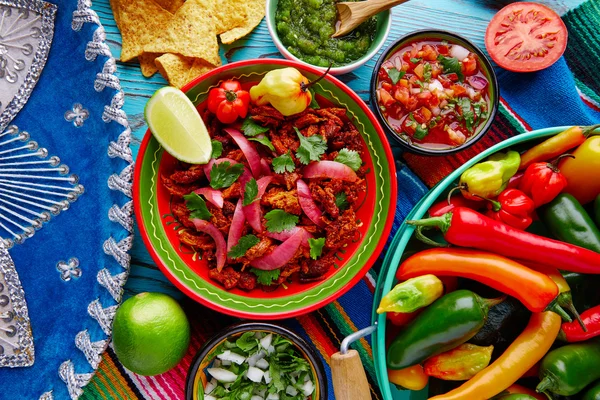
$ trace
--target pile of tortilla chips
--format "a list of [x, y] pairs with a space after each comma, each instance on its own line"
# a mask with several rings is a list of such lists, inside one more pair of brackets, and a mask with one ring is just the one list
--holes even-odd
[[110, 0], [115, 20], [122, 36], [122, 47], [120, 61], [126, 62], [137, 58], [144, 76], [148, 77], [159, 71], [171, 85], [180, 88], [191, 79], [220, 65], [218, 34], [223, 44], [229, 44], [251, 32], [260, 22], [264, 16], [266, 0]]

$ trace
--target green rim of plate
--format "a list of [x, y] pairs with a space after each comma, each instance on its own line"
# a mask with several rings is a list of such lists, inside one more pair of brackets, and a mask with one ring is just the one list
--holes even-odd
[[[372, 321], [377, 327], [372, 339], [375, 368], [379, 387], [385, 400], [424, 400], [428, 398], [428, 387], [420, 391], [398, 390], [388, 379], [386, 363], [386, 356], [385, 333], [387, 320], [385, 314], [376, 314], [377, 305], [384, 293], [388, 293], [396, 282], [395, 275], [405, 248], [414, 231], [414, 227], [403, 223], [395, 235], [389, 247], [391, 250], [386, 254], [378, 280], [372, 313]], [[414, 218], [418, 219], [423, 217], [429, 209], [447, 189], [451, 185], [457, 180], [464, 171], [485, 158], [498, 151], [533, 140], [549, 137], [565, 130], [570, 127], [564, 126], [536, 130], [515, 136], [493, 146], [479, 154], [457, 169], [431, 189], [427, 195], [412, 209], [406, 219]]]
[[[273, 298], [254, 298], [241, 296], [227, 291], [207, 282], [193, 272], [178, 255], [176, 250], [168, 240], [161, 221], [161, 216], [158, 211], [157, 194], [158, 169], [163, 151], [158, 142], [151, 136], [140, 163], [138, 199], [140, 212], [150, 245], [164, 267], [186, 288], [206, 301], [226, 309], [247, 314], [261, 315], [293, 313], [311, 306], [333, 296], [348, 284], [358, 274], [375, 251], [378, 243], [384, 234], [388, 213], [395, 199], [391, 199], [391, 171], [389, 162], [385, 157], [386, 152], [375, 127], [371, 125], [369, 117], [350, 96], [332, 82], [324, 80], [312, 87], [316, 93], [337, 104], [346, 107], [366, 144], [372, 160], [377, 191], [372, 219], [361, 245], [339, 270], [327, 280], [311, 289], [288, 296]], [[219, 84], [221, 80], [234, 78], [242, 81], [257, 81], [269, 71], [283, 66], [275, 64], [253, 64], [238, 66], [235, 70], [225, 71], [226, 77], [204, 79], [188, 90], [186, 94], [196, 106], [207, 97], [208, 91]], [[310, 80], [316, 79], [317, 75], [303, 70], [304, 75]]]

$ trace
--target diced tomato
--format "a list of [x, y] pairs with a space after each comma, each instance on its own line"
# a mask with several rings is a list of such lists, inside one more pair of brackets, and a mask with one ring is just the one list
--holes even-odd
[[407, 71], [410, 69], [410, 64], [408, 62], [404, 62], [403, 60], [402, 65], [402, 70], [406, 72]]
[[433, 107], [437, 107], [440, 103], [440, 99], [436, 96], [438, 95], [433, 95], [429, 98], [428, 102], [428, 106]]
[[395, 101], [391, 94], [386, 90], [382, 88], [381, 88], [377, 91], [380, 103], [386, 107], [388, 107], [393, 104], [394, 104]]
[[420, 78], [416, 75], [411, 75], [409, 79], [410, 86], [416, 88], [420, 87], [420, 86], [417, 82], [419, 79]]
[[414, 97], [410, 97], [406, 105], [405, 106], [408, 112], [413, 111], [417, 108], [418, 104], [418, 100]]
[[475, 58], [470, 55], [467, 58], [462, 61], [462, 68], [461, 66], [462, 71], [465, 76], [469, 76], [473, 75], [477, 73], [477, 62]]
[[381, 86], [384, 89], [389, 92], [391, 92], [393, 87], [391, 83], [387, 82], [383, 82]]
[[409, 81], [406, 79], [401, 79], [398, 84], [399, 86], [408, 88], [409, 86]]
[[452, 85], [452, 81], [449, 79], [444, 75], [439, 75], [438, 79], [444, 88], [448, 88]]
[[434, 62], [436, 63], [431, 63], [431, 75], [433, 79], [436, 79], [442, 73], [442, 69], [438, 62]]
[[458, 82], [459, 79], [457, 74], [455, 73], [451, 73], [446, 75], [449, 80], [453, 82]]
[[391, 79], [388, 74], [386, 70], [382, 68], [381, 67], [378, 73], [378, 79], [382, 82], [387, 82], [391, 83]]
[[437, 60], [438, 54], [434, 47], [431, 45], [427, 44], [423, 46], [422, 51], [422, 58], [427, 61], [433, 61]]
[[431, 97], [436, 97], [438, 96], [434, 96], [431, 92], [427, 91], [419, 93], [416, 96], [419, 105], [423, 106], [427, 106], [429, 105], [429, 101]]
[[467, 92], [466, 88], [460, 85], [455, 84], [451, 86], [451, 90], [455, 91], [454, 92], [454, 96], [459, 97], [464, 96], [466, 97], [467, 96]]
[[419, 64], [414, 68], [414, 72], [417, 77], [421, 80], [423, 79], [424, 73], [424, 66], [423, 64]]
[[424, 122], [428, 122], [430, 121], [432, 116], [432, 112], [427, 108], [423, 107], [421, 107], [420, 112], [423, 116], [424, 118]]
[[405, 87], [397, 87], [394, 92], [394, 98], [399, 102], [405, 106], [406, 106], [409, 100], [410, 96], [409, 89]]
[[439, 54], [445, 55], [445, 56], [449, 54], [449, 45], [439, 44], [435, 47], [437, 47], [437, 52], [438, 50]]

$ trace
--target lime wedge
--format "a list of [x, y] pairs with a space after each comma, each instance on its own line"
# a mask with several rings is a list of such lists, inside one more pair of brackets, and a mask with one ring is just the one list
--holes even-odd
[[163, 87], [155, 92], [146, 105], [144, 113], [146, 121], [151, 132], [166, 151], [178, 160], [192, 164], [205, 164], [211, 159], [212, 147], [211, 140], [204, 123], [194, 105], [181, 90], [171, 87]]

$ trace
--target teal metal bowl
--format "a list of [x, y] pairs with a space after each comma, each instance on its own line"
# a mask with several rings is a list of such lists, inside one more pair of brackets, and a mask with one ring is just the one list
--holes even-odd
[[[377, 314], [376, 310], [383, 294], [388, 293], [397, 282], [395, 275], [406, 247], [414, 232], [414, 227], [404, 223], [394, 237], [384, 260], [377, 284], [372, 313], [372, 324], [377, 324], [377, 328], [372, 337], [374, 359], [377, 378], [384, 400], [424, 400], [428, 398], [428, 388], [418, 391], [399, 390], [389, 382], [386, 367], [386, 348], [385, 344], [386, 320], [385, 314]], [[456, 170], [434, 187], [412, 210], [406, 219], [418, 219], [424, 217], [431, 206], [440, 199], [445, 197], [449, 189], [451, 189], [464, 171], [494, 153], [509, 148], [519, 151], [527, 149], [543, 139], [556, 134], [569, 127], [556, 127], [538, 130], [522, 134], [501, 142], [481, 153]]]

